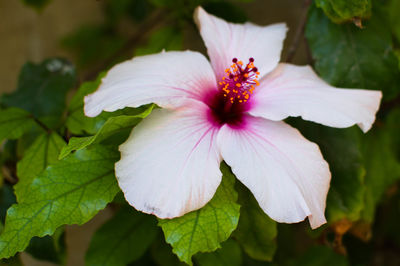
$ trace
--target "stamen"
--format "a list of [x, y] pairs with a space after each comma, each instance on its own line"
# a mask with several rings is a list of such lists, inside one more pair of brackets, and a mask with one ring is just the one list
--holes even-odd
[[226, 76], [222, 77], [222, 82], [219, 83], [223, 92], [224, 97], [229, 98], [230, 104], [237, 103], [246, 103], [249, 99], [255, 88], [255, 86], [259, 86], [258, 78], [259, 74], [258, 69], [254, 65], [254, 58], [251, 57], [245, 66], [242, 61], [240, 61], [236, 58], [231, 59], [233, 64], [228, 68], [226, 70], [225, 68]]

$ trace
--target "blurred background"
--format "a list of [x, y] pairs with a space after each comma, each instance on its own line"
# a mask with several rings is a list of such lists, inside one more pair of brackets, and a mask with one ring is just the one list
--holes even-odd
[[[136, 55], [158, 52], [163, 49], [172, 50], [190, 49], [205, 52], [205, 48], [192, 19], [191, 10], [202, 1], [178, 1], [182, 6], [164, 8], [163, 0], [30, 0], [0, 0], [0, 93], [16, 91], [19, 71], [27, 61], [38, 63], [49, 57], [65, 57], [77, 67], [79, 83], [96, 78], [99, 73], [120, 61]], [[377, 210], [377, 221], [372, 225], [375, 231], [372, 237], [371, 228], [356, 227], [353, 233], [345, 236], [343, 247], [341, 231], [347, 232], [351, 226], [345, 222], [334, 224], [319, 237], [319, 232], [309, 232], [307, 225], [279, 225], [277, 259], [282, 259], [287, 254], [304, 254], [302, 262], [307, 261], [313, 253], [306, 252], [310, 241], [323, 243], [327, 239], [335, 246], [335, 250], [340, 256], [348, 254], [352, 265], [400, 265], [400, 239], [398, 231], [389, 231], [399, 222], [400, 198], [397, 184], [390, 185], [385, 191], [383, 203]], [[306, 15], [310, 1], [296, 0], [250, 0], [214, 1], [204, 1], [206, 10], [233, 22], [241, 22], [250, 21], [257, 24], [264, 25], [279, 22], [285, 22], [289, 29], [281, 61], [289, 61], [296, 64], [312, 64], [313, 60], [303, 33]], [[105, 209], [88, 223], [82, 226], [67, 226], [66, 232], [67, 252], [66, 264], [70, 266], [84, 265], [84, 257], [92, 235], [114, 213], [109, 209]], [[29, 266], [54, 264], [36, 259], [24, 251], [21, 257], [24, 264]], [[334, 265], [341, 260], [334, 259], [330, 262], [330, 253], [320, 260], [309, 259], [313, 264], [304, 263], [300, 265]], [[277, 264], [261, 263], [251, 265], [275, 265]]]

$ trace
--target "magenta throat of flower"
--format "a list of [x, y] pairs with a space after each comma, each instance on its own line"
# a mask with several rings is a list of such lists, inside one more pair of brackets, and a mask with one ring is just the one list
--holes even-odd
[[218, 83], [218, 92], [212, 95], [206, 103], [210, 106], [210, 115], [209, 119], [215, 124], [219, 126], [226, 124], [237, 127], [243, 126], [244, 120], [243, 114], [248, 111], [251, 103], [250, 99], [255, 87], [259, 85], [258, 79], [259, 75], [258, 69], [254, 65], [254, 58], [249, 58], [248, 64], [244, 64], [236, 58], [231, 59], [233, 64], [225, 70], [225, 75]]

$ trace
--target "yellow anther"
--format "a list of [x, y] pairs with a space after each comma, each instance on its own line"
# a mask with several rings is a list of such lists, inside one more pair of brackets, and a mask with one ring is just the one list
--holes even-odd
[[240, 83], [236, 83], [236, 87], [241, 87], [241, 84]]

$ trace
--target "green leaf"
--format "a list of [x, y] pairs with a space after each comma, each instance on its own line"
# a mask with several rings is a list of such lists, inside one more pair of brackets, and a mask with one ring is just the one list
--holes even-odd
[[383, 194], [395, 181], [400, 179], [400, 160], [396, 156], [396, 151], [393, 147], [399, 147], [395, 141], [398, 137], [400, 133], [400, 126], [398, 122], [400, 119], [400, 109], [396, 109], [389, 114], [383, 126], [377, 126], [365, 136], [362, 143], [365, 166], [367, 171], [365, 183], [366, 184], [365, 203], [365, 207], [362, 213], [363, 220], [372, 223], [374, 218], [376, 206], [379, 202]]
[[344, 0], [315, 0], [316, 6], [322, 8], [325, 13], [333, 22], [338, 23], [342, 23], [357, 18], [369, 18], [371, 15], [371, 11], [372, 5], [371, 0], [350, 0], [352, 1]]
[[330, 22], [320, 9], [312, 7], [310, 11], [306, 31], [306, 35], [311, 49], [312, 55], [315, 60], [315, 68], [322, 78], [334, 86], [348, 88], [357, 88], [378, 90], [382, 91], [385, 100], [394, 98], [399, 92], [400, 78], [397, 59], [393, 52], [392, 39], [390, 28], [385, 22], [385, 15], [380, 9], [374, 10], [374, 15], [370, 20], [366, 22], [364, 28], [360, 29], [351, 24], [339, 25]]
[[55, 127], [60, 125], [60, 119], [64, 111], [66, 104], [66, 96], [68, 91], [75, 85], [76, 79], [76, 75], [74, 67], [68, 61], [58, 58], [53, 58], [46, 60], [39, 64], [27, 63], [23, 66], [19, 77], [17, 90], [10, 94], [5, 95], [0, 99], [2, 104], [8, 106], [19, 107], [31, 113], [49, 127]]
[[39, 11], [41, 10], [53, 0], [22, 0], [22, 2], [26, 5], [34, 8]]
[[151, 35], [147, 44], [137, 48], [135, 51], [135, 56], [143, 55], [161, 52], [163, 50], [181, 50], [183, 43], [183, 37], [182, 32], [178, 28], [172, 27], [164, 27], [157, 30]]
[[17, 108], [9, 108], [7, 109], [0, 110], [0, 142], [6, 139], [18, 139], [36, 125], [36, 123], [32, 117], [29, 113], [21, 109]]
[[26, 199], [22, 203], [13, 205], [8, 211], [4, 230], [0, 236], [0, 258], [7, 258], [26, 248], [31, 238], [35, 236], [42, 237], [46, 235], [52, 235], [59, 226], [66, 224], [83, 224], [92, 218], [97, 212], [105, 207], [114, 197], [119, 190], [114, 174], [114, 165], [119, 156], [118, 152], [102, 146], [93, 146], [89, 149], [81, 150], [63, 160], [47, 168], [44, 172], [34, 179], [28, 191], [18, 197]]
[[223, 162], [221, 169], [223, 176], [222, 181], [212, 200], [202, 208], [196, 211], [191, 212], [181, 217], [169, 220], [170, 219], [159, 220], [159, 224], [162, 228], [165, 236], [166, 242], [172, 245], [174, 253], [178, 256], [180, 260], [192, 265], [191, 257], [198, 252], [210, 252], [220, 248], [220, 243], [228, 239], [230, 235], [237, 226], [239, 218], [239, 210], [240, 206], [236, 203], [237, 197], [237, 193], [234, 189], [235, 178], [227, 165]]
[[68, 117], [66, 123], [68, 128], [70, 132], [76, 135], [81, 135], [88, 134], [93, 135], [97, 133], [103, 126], [110, 117], [122, 115], [137, 115], [147, 110], [148, 106], [145, 106], [137, 108], [127, 108], [113, 112], [103, 112], [99, 115], [95, 117], [89, 117], [85, 116], [83, 109], [84, 105], [84, 96], [94, 92], [100, 85], [101, 79], [105, 76], [106, 72], [102, 72], [95, 81], [91, 81], [83, 83], [77, 92], [73, 97], [68, 108]]
[[85, 265], [91, 266], [97, 265], [108, 266], [124, 266], [133, 261], [141, 257], [155, 239], [158, 233], [157, 222], [154, 216], [139, 213], [129, 206], [121, 209], [114, 217], [105, 224], [94, 234], [88, 251], [86, 255], [86, 261]]
[[277, 235], [277, 229], [276, 222], [269, 218], [259, 206], [252, 194], [243, 185], [238, 189], [239, 193], [239, 202], [241, 207], [239, 223], [237, 229], [234, 233], [234, 236], [247, 254], [253, 259], [265, 261], [271, 261], [275, 252], [277, 247], [276, 244], [275, 239]]
[[328, 222], [332, 223], [342, 219], [346, 219], [354, 222], [360, 218], [360, 213], [364, 206], [365, 187], [364, 183], [366, 170], [363, 164], [362, 155], [359, 147], [360, 139], [360, 129], [356, 127], [341, 129], [332, 128], [309, 122], [298, 119], [291, 120], [307, 139], [318, 144], [322, 152], [324, 159], [328, 162], [332, 175], [330, 187], [328, 194], [325, 214], [326, 214]]
[[98, 131], [96, 135], [88, 137], [80, 137], [82, 138], [75, 137], [71, 138], [67, 146], [64, 147], [61, 152], [59, 158], [62, 159], [69, 155], [72, 151], [79, 150], [88, 146], [95, 143], [98, 143], [108, 138], [113, 135], [125, 130], [130, 130], [136, 125], [144, 118], [148, 116], [151, 112], [154, 106], [152, 105], [142, 113], [138, 115], [132, 116], [118, 116], [109, 118], [102, 128]]
[[232, 239], [229, 239], [221, 244], [221, 248], [216, 250], [215, 252], [209, 253], [201, 253], [196, 255], [195, 260], [199, 266], [238, 266], [242, 265], [242, 253], [239, 245]]
[[33, 179], [45, 169], [48, 165], [52, 165], [58, 161], [58, 156], [62, 148], [62, 147], [66, 145], [65, 141], [56, 133], [47, 133], [47, 132], [40, 135], [34, 142], [25, 152], [24, 157], [17, 164], [17, 175], [19, 179], [18, 183], [14, 187], [19, 204], [25, 200], [21, 195], [27, 195], [31, 184]]

